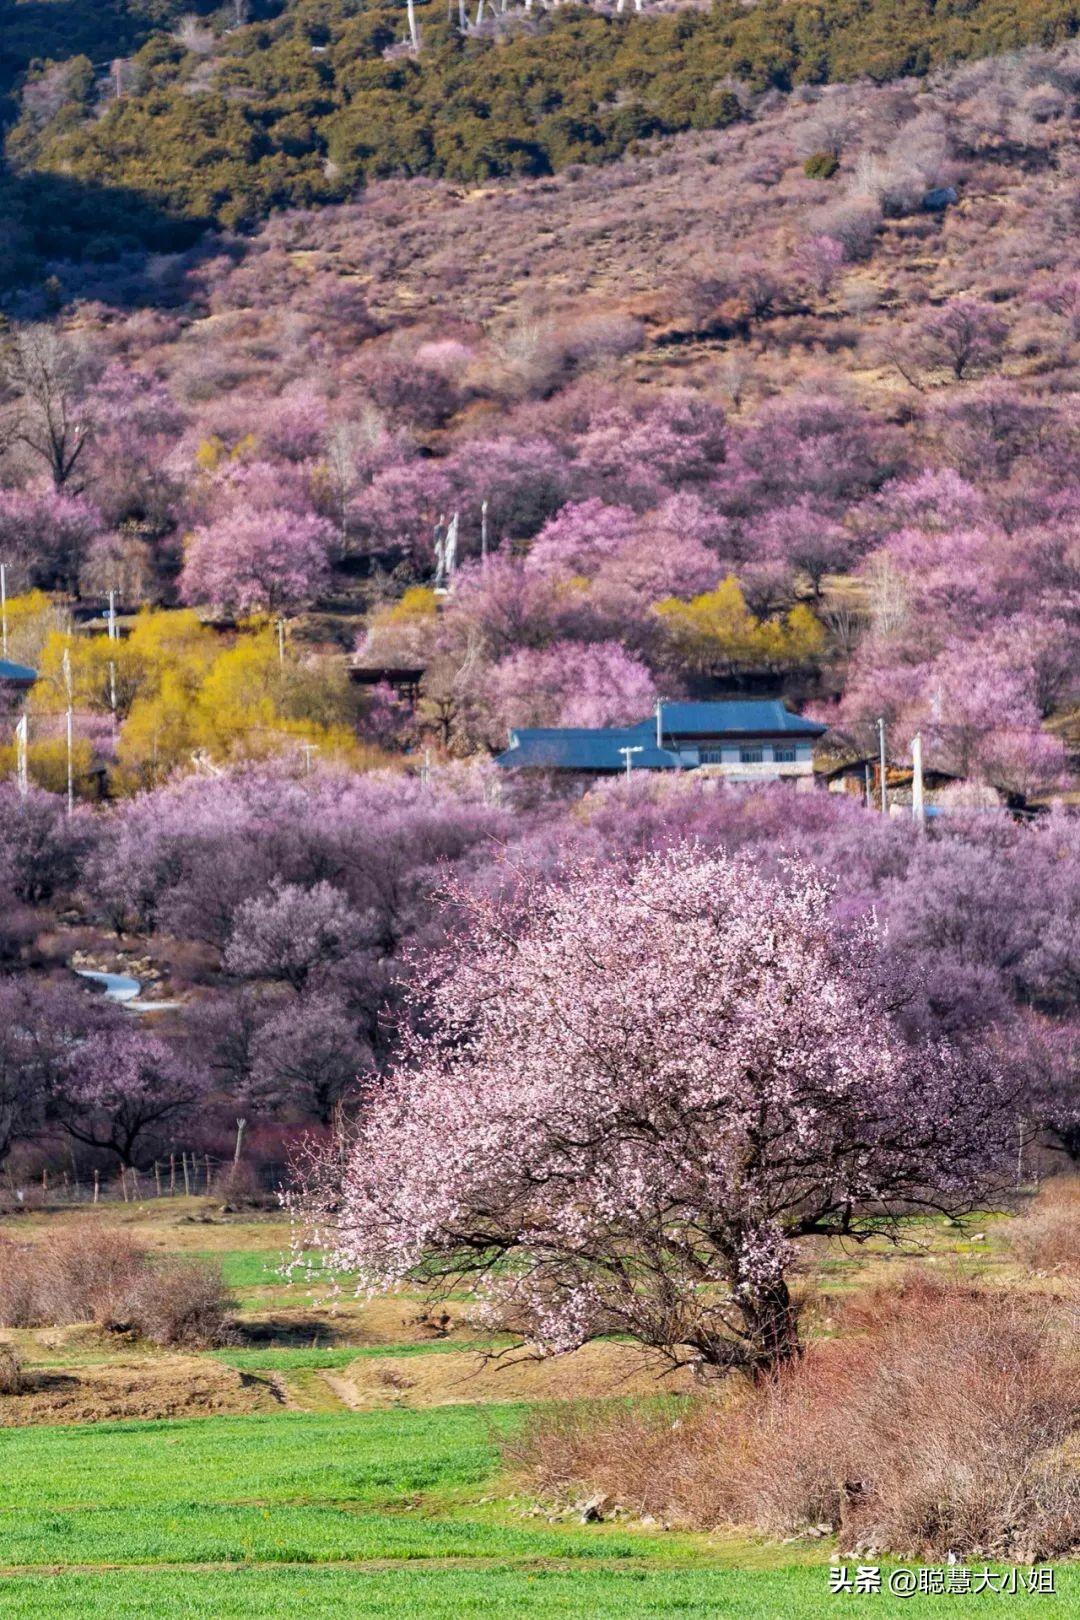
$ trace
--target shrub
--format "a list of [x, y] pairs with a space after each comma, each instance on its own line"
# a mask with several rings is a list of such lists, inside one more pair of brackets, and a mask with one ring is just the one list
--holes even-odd
[[784, 1535], [824, 1523], [840, 1532], [842, 1546], [920, 1556], [999, 1556], [1023, 1560], [1064, 1554], [1080, 1543], [1080, 1475], [1061, 1452], [1080, 1420], [1080, 1372], [1064, 1347], [1066, 1307], [920, 1279], [856, 1302], [845, 1316], [846, 1337], [816, 1346], [769, 1383], [680, 1407], [671, 1404], [538, 1415], [516, 1453], [536, 1487], [561, 1493], [582, 1486], [670, 1522], [697, 1528], [739, 1523]]
[[29, 1252], [27, 1247], [0, 1239], [0, 1327], [26, 1327], [34, 1324], [34, 1295], [33, 1272], [28, 1262]]
[[26, 1263], [33, 1269], [34, 1315], [40, 1323], [54, 1324], [89, 1321], [108, 1328], [126, 1324], [126, 1302], [148, 1256], [123, 1233], [87, 1222], [62, 1228], [25, 1252]]
[[1009, 1224], [1004, 1236], [1015, 1256], [1032, 1271], [1042, 1273], [1080, 1274], [1080, 1179], [1053, 1180], [1043, 1191], [1030, 1210], [1022, 1219]]
[[26, 1380], [22, 1370], [21, 1360], [15, 1347], [3, 1343], [0, 1347], [0, 1395], [16, 1395], [22, 1393], [26, 1386]]
[[37, 1245], [0, 1244], [0, 1327], [41, 1326], [90, 1321], [107, 1330], [133, 1332], [155, 1344], [193, 1349], [225, 1344], [232, 1339], [229, 1317], [232, 1302], [218, 1270], [212, 1266], [152, 1256], [120, 1232], [86, 1221], [52, 1233]]
[[818, 151], [808, 156], [802, 167], [807, 178], [829, 180], [839, 169], [839, 159], [832, 153], [824, 151]]
[[230, 1321], [231, 1298], [218, 1268], [204, 1263], [181, 1262], [146, 1269], [132, 1288], [129, 1298], [131, 1324], [142, 1338], [159, 1345], [189, 1349], [204, 1349], [232, 1342], [235, 1338]]

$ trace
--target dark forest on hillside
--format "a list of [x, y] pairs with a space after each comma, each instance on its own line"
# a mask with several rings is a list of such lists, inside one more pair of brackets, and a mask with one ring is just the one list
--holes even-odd
[[69, 0], [19, 0], [8, 6], [0, 52], [0, 85], [8, 88], [5, 170], [0, 173], [0, 201], [12, 226], [0, 263], [0, 279], [26, 283], [50, 260], [184, 248], [205, 224], [247, 229], [272, 210], [341, 200], [375, 177], [429, 174], [468, 184], [508, 175], [541, 175], [618, 156], [659, 135], [725, 126], [740, 119], [747, 94], [863, 77], [878, 82], [1029, 44], [1052, 45], [1075, 33], [1080, 11], [1074, 0], [825, 0], [767, 0], [752, 9], [721, 0], [709, 10], [615, 15], [573, 6], [551, 13], [502, 12], [463, 34], [437, 2], [418, 6], [421, 52], [405, 47], [405, 8], [343, 0], [299, 0], [287, 6], [181, 6], [177, 0], [112, 0], [104, 6]]

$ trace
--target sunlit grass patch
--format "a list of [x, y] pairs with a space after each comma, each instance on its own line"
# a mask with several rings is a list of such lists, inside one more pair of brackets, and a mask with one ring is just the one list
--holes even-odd
[[449, 1340], [435, 1340], [394, 1345], [346, 1345], [299, 1347], [286, 1346], [250, 1349], [226, 1349], [209, 1353], [212, 1358], [244, 1371], [284, 1371], [308, 1369], [331, 1369], [343, 1367], [360, 1358], [415, 1356], [485, 1348], [489, 1346]]

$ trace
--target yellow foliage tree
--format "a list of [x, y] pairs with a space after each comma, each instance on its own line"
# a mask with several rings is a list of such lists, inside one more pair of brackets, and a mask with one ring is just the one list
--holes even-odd
[[414, 586], [407, 589], [396, 603], [381, 611], [384, 623], [398, 623], [412, 619], [433, 617], [437, 615], [439, 602], [436, 592], [431, 588], [423, 586]]
[[66, 631], [69, 626], [69, 616], [64, 609], [54, 604], [43, 591], [35, 590], [7, 599], [6, 611], [8, 658], [41, 671], [43, 651], [53, 635]]
[[[201, 760], [220, 762], [263, 759], [290, 752], [328, 759], [344, 759], [359, 767], [376, 763], [371, 750], [360, 746], [351, 725], [353, 697], [343, 671], [306, 671], [290, 659], [282, 660], [277, 638], [272, 629], [262, 624], [246, 630], [228, 644], [208, 631], [212, 655], [205, 660], [200, 639], [193, 650], [179, 629], [173, 640], [174, 663], [166, 663], [159, 680], [135, 700], [121, 731], [118, 749], [123, 786], [151, 786]], [[168, 638], [162, 633], [157, 644], [165, 646]]]
[[669, 598], [657, 604], [656, 611], [679, 661], [705, 673], [732, 673], [741, 668], [774, 668], [795, 667], [813, 662], [821, 653], [825, 639], [822, 627], [807, 606], [799, 604], [784, 616], [759, 621], [748, 607], [736, 577], [728, 575], [715, 589], [688, 600]]
[[76, 704], [105, 714], [114, 708], [118, 721], [125, 721], [137, 700], [155, 697], [167, 677], [180, 682], [193, 696], [221, 650], [218, 638], [190, 611], [153, 611], [145, 608], [137, 617], [128, 634], [113, 642], [107, 635], [75, 636], [69, 633], [51, 634], [42, 652], [41, 674], [52, 690], [57, 689], [62, 677], [63, 654], [69, 653]]
[[[29, 778], [36, 785], [56, 794], [67, 794], [67, 752], [66, 735], [50, 725], [49, 734], [35, 736], [32, 729], [27, 750], [27, 770]], [[81, 799], [96, 797], [97, 781], [90, 773], [94, 762], [94, 749], [89, 739], [77, 736], [73, 739], [72, 760], [74, 794]], [[7, 778], [14, 776], [16, 769], [16, 750], [13, 742], [0, 746], [0, 777]]]

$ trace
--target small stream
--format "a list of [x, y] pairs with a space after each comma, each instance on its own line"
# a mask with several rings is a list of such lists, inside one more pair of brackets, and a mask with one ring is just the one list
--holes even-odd
[[175, 1009], [180, 1003], [173, 1001], [140, 1001], [142, 986], [139, 980], [127, 975], [96, 970], [76, 969], [77, 975], [101, 987], [107, 999], [125, 1007], [131, 1012], [146, 1013]]

